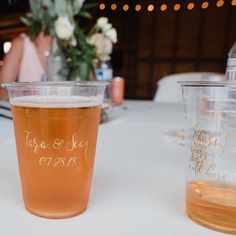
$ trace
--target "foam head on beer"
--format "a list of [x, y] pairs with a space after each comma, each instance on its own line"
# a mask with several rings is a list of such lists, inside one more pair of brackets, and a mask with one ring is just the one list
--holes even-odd
[[11, 99], [11, 104], [15, 106], [37, 107], [48, 108], [55, 108], [62, 107], [60, 108], [79, 107], [96, 106], [100, 104], [101, 104], [101, 98], [95, 97], [81, 96], [67, 95], [69, 96], [53, 95], [49, 95], [45, 96], [39, 95], [36, 95], [32, 96], [28, 96], [16, 97]]

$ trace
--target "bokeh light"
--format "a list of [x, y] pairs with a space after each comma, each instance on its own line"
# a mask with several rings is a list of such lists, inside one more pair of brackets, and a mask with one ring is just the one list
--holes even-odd
[[218, 2], [217, 0], [216, 6], [218, 7], [222, 7], [224, 5], [224, 1], [223, 0], [219, 0]]
[[104, 10], [106, 6], [104, 5], [106, 4], [102, 3], [99, 5], [99, 9], [102, 10]]
[[129, 6], [130, 5], [127, 4], [123, 5], [123, 9], [124, 11], [128, 11], [129, 10]]
[[142, 7], [140, 6], [142, 5], [138, 4], [135, 6], [135, 10], [138, 11], [140, 11]]
[[160, 8], [161, 11], [166, 11], [167, 9], [167, 5], [166, 4], [162, 4]]
[[149, 12], [153, 11], [154, 9], [154, 5], [151, 4], [147, 6], [149, 7], [147, 8]]
[[188, 10], [192, 10], [194, 7], [195, 6], [193, 2], [192, 2], [188, 4], [187, 7]]
[[111, 10], [116, 10], [117, 8], [117, 6], [114, 2], [111, 6]]
[[181, 5], [177, 3], [178, 4], [175, 4], [173, 8], [174, 10], [175, 11], [176, 11], [180, 10], [181, 6]]
[[205, 9], [208, 8], [209, 4], [208, 2], [203, 2], [201, 6], [203, 8], [201, 9]]

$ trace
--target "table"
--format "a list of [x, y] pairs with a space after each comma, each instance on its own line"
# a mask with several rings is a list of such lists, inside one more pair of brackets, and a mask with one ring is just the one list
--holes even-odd
[[110, 122], [100, 125], [94, 175], [89, 205], [87, 211], [81, 215], [73, 218], [61, 220], [53, 220], [45, 219], [32, 215], [25, 210], [23, 205], [19, 181], [12, 124], [10, 120], [0, 118], [0, 151], [1, 155], [0, 174], [0, 235], [9, 236], [23, 235], [28, 236], [66, 236], [139, 236], [175, 235], [180, 236], [225, 235], [200, 226], [192, 221], [186, 216], [184, 207], [185, 159], [184, 148], [167, 142], [165, 135], [168, 131], [182, 129], [184, 121], [182, 104], [170, 104], [156, 103], [149, 101], [126, 101], [123, 107], [114, 109], [113, 118]]

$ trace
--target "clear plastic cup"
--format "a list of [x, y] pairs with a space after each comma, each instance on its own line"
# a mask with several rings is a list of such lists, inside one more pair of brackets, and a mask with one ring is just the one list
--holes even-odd
[[196, 222], [202, 225], [215, 230], [232, 234], [236, 234], [236, 139], [236, 82], [194, 82], [180, 82], [183, 89], [183, 97], [185, 110], [186, 124], [185, 128], [186, 144], [187, 165], [186, 188], [186, 208], [188, 216]]
[[27, 210], [33, 214], [43, 217], [50, 218], [65, 218], [74, 216], [80, 214], [85, 211], [87, 207], [93, 171], [97, 137], [98, 128], [100, 120], [101, 107], [107, 83], [101, 82], [38, 82], [34, 83], [14, 83], [2, 84], [8, 91], [13, 117], [16, 144], [21, 181], [25, 206]]

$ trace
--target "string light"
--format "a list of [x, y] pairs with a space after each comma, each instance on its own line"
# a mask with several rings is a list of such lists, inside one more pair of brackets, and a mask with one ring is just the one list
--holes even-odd
[[201, 9], [205, 9], [208, 8], [209, 4], [208, 2], [203, 2], [201, 6], [203, 8]]
[[181, 5], [177, 3], [177, 4], [174, 5], [174, 11], [176, 11], [180, 10], [181, 6]]
[[232, 0], [231, 4], [232, 6], [236, 6], [236, 0]]
[[142, 7], [141, 6], [140, 4], [139, 4], [135, 6], [135, 10], [138, 11], [140, 11]]
[[114, 2], [111, 6], [111, 10], [116, 10], [117, 6]]
[[224, 1], [223, 0], [219, 0], [218, 2], [217, 0], [216, 6], [218, 7], [222, 7], [224, 5]]
[[166, 11], [167, 9], [167, 5], [166, 4], [162, 4], [160, 8], [161, 11]]
[[154, 10], [154, 5], [150, 4], [150, 6], [149, 4], [147, 10], [150, 12]]
[[123, 4], [123, 9], [124, 11], [128, 11], [129, 9], [129, 5], [125, 4], [124, 6]]
[[104, 10], [106, 6], [104, 5], [106, 4], [102, 3], [99, 5], [100, 10]]
[[[203, 3], [202, 1], [201, 7], [202, 9], [206, 9], [209, 7], [209, 3], [208, 1], [204, 1]], [[192, 2], [189, 2], [187, 5], [187, 9], [189, 10], [193, 10], [195, 6], [196, 5]], [[173, 9], [174, 11], [178, 11], [181, 9], [181, 5], [179, 3], [175, 3], [177, 4], [174, 4]], [[225, 1], [223, 0], [217, 0], [216, 5], [218, 7], [222, 7], [225, 3]], [[153, 4], [149, 4], [147, 7], [147, 10], [150, 12], [154, 11], [155, 7]], [[163, 4], [160, 6], [160, 10], [162, 11], [166, 11], [168, 7], [167, 4]], [[100, 3], [99, 5], [99, 9], [101, 10], [105, 10], [106, 6], [105, 3]], [[128, 11], [130, 8], [131, 7], [127, 4], [124, 4], [123, 7], [123, 11]], [[135, 5], [135, 11], [141, 11], [142, 7], [140, 4], [136, 4], [138, 5]], [[117, 9], [117, 5], [116, 3], [112, 3], [110, 7], [113, 11]], [[231, 4], [232, 6], [236, 6], [236, 0], [231, 0]]]
[[194, 3], [192, 2], [188, 4], [187, 7], [188, 10], [192, 10], [194, 7]]

